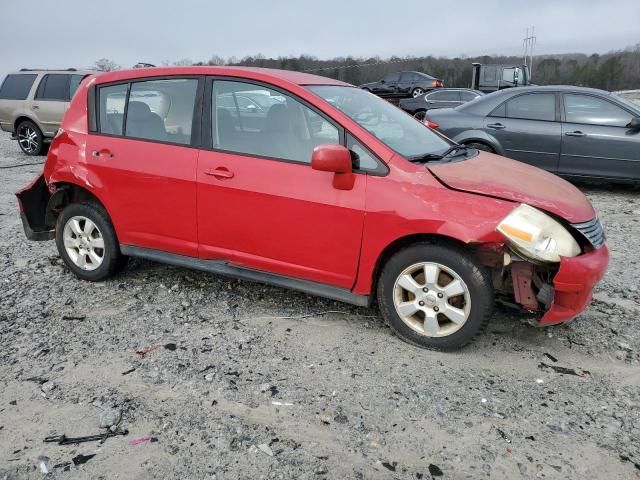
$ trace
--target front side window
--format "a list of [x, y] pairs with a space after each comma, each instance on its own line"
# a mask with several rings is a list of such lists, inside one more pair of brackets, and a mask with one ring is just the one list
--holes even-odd
[[0, 99], [13, 100], [22, 100], [26, 99], [37, 76], [36, 74], [15, 74], [13, 75], [7, 75], [0, 88]]
[[125, 136], [171, 143], [189, 144], [191, 140], [192, 125], [198, 81], [197, 79], [160, 79], [132, 83], [127, 105]]
[[322, 99], [348, 116], [390, 148], [406, 158], [411, 159], [421, 157], [428, 154], [440, 154], [446, 151], [451, 144], [421, 123], [394, 106], [377, 96], [358, 88], [345, 86], [308, 86], [307, 88]]
[[400, 77], [400, 73], [389, 73], [391, 74], [387, 74], [383, 79], [383, 81], [387, 83], [392, 82], [396, 82], [398, 81]]
[[[232, 81], [214, 81], [212, 101], [212, 135], [214, 148], [222, 150], [264, 157], [310, 163], [312, 150], [320, 144], [336, 144], [340, 142], [339, 129], [325, 118], [295, 99], [272, 89], [254, 84]], [[255, 108], [247, 108], [248, 104], [242, 99], [250, 99]]]
[[524, 94], [516, 97], [506, 102], [506, 117], [511, 118], [520, 119], [551, 121], [555, 121], [555, 104], [556, 106], [555, 94]]
[[372, 172], [380, 171], [381, 167], [380, 163], [375, 158], [371, 152], [367, 149], [356, 139], [351, 134], [347, 134], [346, 139], [346, 146], [350, 151], [353, 163], [353, 168], [359, 171]]
[[606, 100], [589, 95], [571, 94], [564, 94], [565, 116], [566, 122], [571, 123], [624, 127], [631, 122], [633, 115], [621, 108]]

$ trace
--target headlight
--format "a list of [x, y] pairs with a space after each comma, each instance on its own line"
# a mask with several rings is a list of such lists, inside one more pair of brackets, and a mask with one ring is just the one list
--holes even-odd
[[541, 211], [526, 204], [521, 204], [502, 220], [496, 229], [505, 236], [515, 251], [531, 259], [544, 262], [559, 262], [561, 257], [574, 257], [581, 253], [580, 246], [568, 231], [558, 222]]

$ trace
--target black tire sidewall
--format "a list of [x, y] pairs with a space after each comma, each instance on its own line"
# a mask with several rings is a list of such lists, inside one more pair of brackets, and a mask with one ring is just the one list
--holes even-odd
[[24, 120], [18, 124], [16, 131], [16, 136], [22, 128], [26, 126], [33, 128], [37, 135], [38, 141], [38, 148], [32, 152], [28, 152], [23, 149], [22, 145], [18, 142], [21, 151], [27, 155], [32, 156], [37, 156], [41, 155], [44, 150], [44, 137], [41, 131], [37, 125], [33, 122], [29, 120]]
[[[489, 273], [470, 253], [458, 248], [428, 243], [421, 243], [409, 247], [396, 253], [385, 265], [379, 278], [377, 295], [379, 307], [386, 322], [400, 338], [412, 344], [422, 347], [441, 350], [457, 349], [469, 343], [486, 328], [493, 309], [494, 295]], [[437, 262], [450, 268], [460, 276], [469, 290], [471, 309], [466, 323], [457, 331], [447, 337], [426, 337], [413, 330], [402, 321], [395, 309], [393, 297], [393, 289], [397, 277], [409, 266], [421, 262]]]
[[467, 147], [490, 153], [495, 153], [495, 150], [491, 147], [487, 145], [480, 143], [476, 142], [473, 142], [465, 144]]
[[[100, 281], [110, 277], [118, 270], [122, 263], [122, 260], [116, 235], [110, 220], [106, 212], [101, 207], [88, 203], [76, 203], [66, 206], [58, 217], [56, 225], [56, 244], [60, 255], [67, 266], [78, 278], [90, 281]], [[64, 245], [63, 234], [64, 228], [68, 220], [75, 216], [83, 216], [90, 219], [95, 224], [102, 234], [105, 247], [103, 263], [97, 269], [90, 271], [84, 270], [74, 264], [67, 253]]]

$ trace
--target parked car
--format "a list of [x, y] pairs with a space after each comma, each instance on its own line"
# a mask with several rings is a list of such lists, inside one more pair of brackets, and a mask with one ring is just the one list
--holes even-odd
[[454, 109], [431, 111], [425, 117], [442, 133], [457, 142], [512, 158], [569, 178], [603, 179], [624, 182], [640, 182], [640, 107], [624, 99], [601, 90], [564, 86], [550, 87], [520, 87], [493, 93]]
[[463, 88], [444, 88], [433, 90], [420, 96], [399, 100], [399, 107], [419, 119], [424, 119], [424, 115], [427, 110], [456, 107], [484, 95], [482, 92]]
[[11, 133], [13, 138], [17, 140], [22, 151], [28, 155], [40, 155], [44, 150], [45, 144], [50, 142], [57, 131], [63, 116], [75, 91], [84, 77], [95, 72], [72, 69], [62, 70], [37, 70], [23, 69], [18, 72], [7, 75], [0, 87], [0, 129]]
[[[111, 72], [85, 80], [74, 97], [59, 134], [54, 138], [42, 173], [17, 194], [27, 239], [55, 239], [58, 251], [68, 268], [80, 279], [98, 282], [115, 274], [128, 255], [281, 286], [362, 306], [377, 302], [386, 321], [402, 339], [419, 346], [442, 349], [460, 347], [486, 328], [497, 296], [538, 314], [542, 326], [571, 320], [587, 307], [593, 287], [603, 275], [609, 258], [602, 228], [591, 203], [578, 189], [553, 174], [491, 154], [461, 147], [431, 130], [386, 101], [340, 81], [298, 72], [230, 67], [181, 67]], [[276, 98], [263, 119], [250, 117], [246, 108], [221, 106], [230, 97], [255, 93]]]
[[443, 87], [442, 81], [424, 73], [411, 71], [405, 71], [401, 72], [388, 73], [384, 78], [379, 81], [361, 85], [360, 88], [371, 92], [383, 98], [404, 97], [417, 97], [431, 90]]
[[472, 75], [471, 88], [485, 93], [489, 93], [508, 88], [521, 87], [531, 85], [530, 72], [528, 65], [483, 64], [477, 63], [472, 63]]

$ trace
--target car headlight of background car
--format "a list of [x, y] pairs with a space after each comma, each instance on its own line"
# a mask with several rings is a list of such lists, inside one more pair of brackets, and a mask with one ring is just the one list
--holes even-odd
[[512, 248], [518, 253], [530, 259], [542, 262], [550, 262], [555, 263], [560, 261], [560, 257], [573, 257], [581, 254], [581, 249], [577, 242], [565, 227], [548, 215], [537, 209], [525, 204], [521, 204], [507, 215], [500, 223], [496, 229], [505, 236]]

